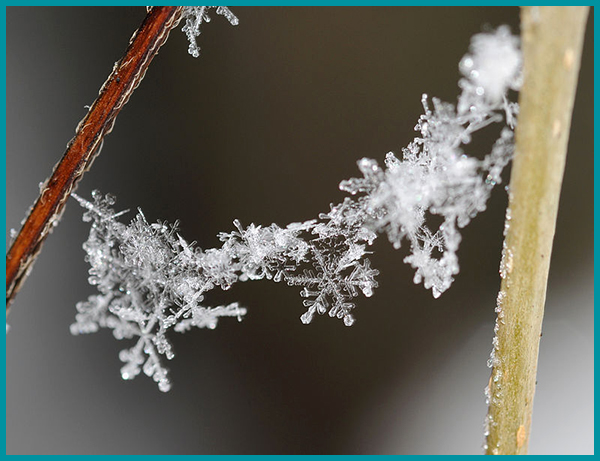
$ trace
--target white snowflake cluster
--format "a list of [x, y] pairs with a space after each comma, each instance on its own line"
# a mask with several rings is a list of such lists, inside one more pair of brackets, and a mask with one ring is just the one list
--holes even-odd
[[229, 8], [224, 6], [187, 6], [183, 8], [182, 18], [185, 22], [182, 30], [186, 35], [190, 44], [188, 50], [189, 54], [196, 58], [200, 56], [200, 48], [197, 44], [196, 38], [200, 35], [202, 22], [210, 22], [210, 18], [207, 12], [212, 8], [216, 8], [216, 14], [224, 16], [232, 25], [238, 25], [240, 20], [233, 14]]
[[[307, 311], [301, 316], [302, 323], [310, 323], [316, 313], [342, 319], [347, 326], [353, 324], [354, 299], [360, 292], [369, 298], [377, 286], [378, 271], [371, 268], [367, 249], [380, 234], [385, 233], [395, 248], [399, 248], [404, 238], [410, 243], [410, 254], [404, 260], [416, 269], [414, 282], [421, 283], [437, 297], [449, 288], [459, 270], [457, 252], [461, 239], [459, 229], [467, 225], [476, 214], [484, 210], [492, 188], [501, 181], [500, 174], [513, 154], [513, 127], [518, 107], [506, 99], [506, 90], [518, 86], [520, 67], [518, 41], [503, 27], [493, 33], [474, 36], [470, 53], [464, 57], [460, 67], [464, 77], [458, 82], [462, 90], [456, 107], [433, 98], [431, 108], [427, 96], [423, 96], [424, 112], [414, 129], [420, 133], [403, 151], [402, 160], [388, 152], [383, 169], [372, 159], [362, 159], [357, 163], [363, 177], [343, 181], [339, 187], [352, 195], [315, 220], [289, 224], [285, 229], [274, 224], [264, 227], [252, 224], [245, 228], [236, 219], [234, 232], [219, 234], [221, 248], [203, 250], [188, 243], [178, 234], [175, 226], [165, 223], [149, 224], [140, 210], [128, 226], [117, 221], [121, 214], [113, 211], [114, 198], [93, 193], [93, 203], [75, 196], [86, 211], [83, 219], [92, 222], [90, 235], [84, 246], [90, 266], [90, 283], [96, 285], [100, 293], [77, 305], [78, 314], [72, 328], [74, 334], [96, 332], [100, 327], [110, 328], [117, 339], [138, 337], [136, 346], [121, 352], [123, 378], [132, 379], [143, 369], [165, 392], [170, 386], [166, 369], [160, 364], [159, 355], [173, 358], [173, 351], [165, 333], [169, 328], [182, 333], [194, 326], [214, 328], [220, 316], [234, 316], [240, 318], [247, 312], [236, 303], [212, 308], [201, 305], [205, 293], [216, 288], [226, 290], [238, 281], [266, 279], [303, 287], [300, 293]], [[466, 155], [461, 147], [470, 142], [472, 133], [503, 119], [507, 123], [488, 155], [481, 160]], [[475, 63], [492, 61], [480, 54], [499, 49], [503, 49], [505, 63], [517, 63], [509, 72], [502, 68], [503, 82], [482, 83]], [[442, 222], [437, 228], [429, 223], [435, 217]], [[496, 84], [502, 87], [502, 97], [498, 97]]]
[[[363, 193], [366, 198], [363, 205], [368, 227], [376, 233], [385, 232], [395, 248], [399, 248], [404, 237], [410, 242], [411, 252], [404, 260], [416, 269], [414, 283], [422, 283], [436, 298], [449, 288], [459, 270], [457, 252], [461, 239], [458, 229], [466, 226], [477, 213], [484, 211], [492, 188], [501, 181], [501, 172], [512, 157], [514, 142], [512, 129], [518, 110], [518, 104], [508, 102], [506, 95], [508, 88], [517, 89], [520, 81], [521, 58], [518, 38], [511, 35], [508, 27], [500, 27], [496, 32], [473, 36], [470, 52], [461, 60], [460, 69], [464, 76], [458, 83], [462, 90], [457, 106], [432, 98], [432, 109], [425, 94], [422, 99], [424, 111], [414, 129], [421, 133], [403, 151], [402, 162], [391, 152], [387, 154], [384, 170], [372, 159], [363, 159], [357, 162], [364, 178], [343, 181], [339, 188], [352, 194]], [[473, 133], [495, 122], [501, 122], [505, 119], [508, 126], [503, 128], [490, 153], [481, 160], [465, 155], [462, 146], [470, 143]], [[438, 216], [442, 222], [437, 229], [430, 229], [427, 217]]]
[[124, 379], [132, 379], [142, 371], [156, 380], [161, 390], [167, 391], [170, 387], [167, 371], [160, 363], [159, 354], [171, 359], [175, 355], [165, 333], [171, 328], [178, 332], [184, 332], [195, 326], [214, 328], [220, 316], [234, 316], [240, 319], [247, 311], [236, 303], [212, 308], [201, 305], [205, 293], [216, 288], [227, 290], [238, 281], [266, 279], [303, 287], [301, 294], [307, 311], [300, 319], [308, 324], [316, 313], [342, 318], [347, 326], [354, 322], [351, 311], [354, 307], [352, 300], [360, 292], [370, 297], [377, 284], [375, 277], [379, 272], [371, 269], [362, 240], [375, 238], [373, 234], [362, 229], [361, 225], [342, 218], [342, 214], [348, 211], [344, 204], [323, 216], [323, 222], [292, 223], [284, 229], [274, 224], [267, 227], [251, 225], [244, 229], [238, 221], [233, 221], [237, 231], [220, 234], [221, 248], [203, 250], [193, 247], [178, 234], [175, 226], [167, 223], [148, 224], [141, 210], [127, 226], [116, 219], [125, 213], [113, 211], [114, 197], [93, 191], [93, 203], [72, 194], [86, 210], [83, 220], [92, 222], [90, 234], [83, 246], [90, 264], [89, 284], [96, 285], [100, 294], [90, 296], [87, 301], [78, 303], [76, 321], [71, 327], [72, 334], [96, 332], [100, 328], [110, 328], [117, 339], [138, 338], [133, 348], [121, 351], [120, 358], [125, 364], [120, 371]]
[[99, 294], [90, 296], [87, 301], [78, 303], [76, 321], [71, 327], [71, 334], [93, 333], [100, 328], [110, 328], [117, 339], [139, 338], [132, 348], [121, 351], [120, 358], [125, 364], [120, 371], [124, 379], [132, 379], [142, 371], [156, 381], [162, 391], [168, 391], [170, 387], [167, 371], [161, 364], [159, 354], [171, 359], [174, 355], [171, 346], [165, 335], [169, 327], [180, 333], [194, 327], [215, 328], [219, 317], [234, 316], [240, 319], [247, 311], [236, 303], [213, 308], [202, 306], [203, 293], [213, 287], [212, 281], [199, 272], [196, 265], [195, 250], [176, 234], [174, 227], [164, 223], [149, 224], [140, 210], [134, 220], [127, 226], [116, 220], [122, 213], [115, 213], [111, 208], [115, 199], [109, 195], [103, 197], [94, 191], [92, 203], [72, 194], [87, 209], [83, 220], [92, 222], [90, 234], [83, 247], [87, 254], [86, 260], [91, 264], [89, 283], [97, 286]]

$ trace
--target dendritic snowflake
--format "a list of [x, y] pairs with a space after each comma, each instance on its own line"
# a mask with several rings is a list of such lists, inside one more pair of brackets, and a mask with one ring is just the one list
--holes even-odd
[[224, 16], [232, 25], [238, 25], [239, 21], [237, 17], [233, 14], [229, 8], [224, 6], [187, 6], [183, 8], [182, 18], [185, 22], [182, 30], [187, 36], [189, 43], [188, 53], [195, 57], [199, 57], [200, 53], [200, 48], [197, 44], [196, 38], [200, 35], [202, 22], [211, 22], [208, 13], [211, 8], [216, 8], [216, 14]]
[[173, 358], [173, 350], [164, 333], [173, 326], [175, 331], [182, 332], [194, 327], [215, 328], [219, 317], [232, 316], [240, 319], [247, 311], [236, 303], [213, 308], [202, 306], [203, 293], [212, 287], [211, 282], [197, 267], [197, 251], [177, 234], [174, 226], [163, 223], [148, 224], [141, 210], [128, 226], [118, 222], [117, 218], [122, 214], [113, 212], [114, 197], [108, 195], [104, 197], [94, 191], [92, 203], [72, 194], [87, 209], [83, 220], [92, 222], [89, 238], [83, 245], [90, 267], [89, 283], [97, 286], [99, 294], [90, 296], [87, 301], [78, 303], [76, 321], [71, 327], [72, 334], [90, 333], [102, 328], [110, 328], [117, 339], [137, 338], [137, 342], [132, 348], [121, 351], [120, 358], [125, 364], [121, 370], [123, 379], [132, 379], [142, 371], [157, 382], [161, 390], [166, 391], [170, 388], [167, 371], [161, 364], [159, 356], [163, 355], [168, 359]]
[[[83, 246], [90, 264], [90, 283], [97, 286], [99, 293], [78, 304], [76, 320], [71, 329], [74, 334], [95, 332], [100, 328], [110, 328], [117, 339], [137, 338], [134, 346], [121, 352], [123, 378], [131, 379], [142, 371], [156, 380], [162, 391], [170, 388], [167, 372], [160, 360], [161, 355], [171, 360], [173, 352], [166, 333], [170, 328], [180, 333], [193, 328], [214, 328], [220, 316], [242, 317], [247, 311], [236, 303], [212, 308], [201, 305], [205, 293], [214, 289], [228, 290], [235, 282], [267, 279], [302, 288], [300, 292], [306, 312], [300, 316], [303, 323], [310, 323], [317, 313], [342, 319], [345, 325], [353, 325], [354, 299], [361, 293], [369, 298], [377, 286], [378, 271], [371, 267], [368, 248], [380, 234], [385, 233], [394, 247], [399, 248], [405, 238], [410, 246], [410, 253], [405, 259], [415, 270], [414, 283], [421, 283], [437, 297], [449, 288], [459, 270], [457, 252], [461, 239], [459, 229], [467, 225], [476, 214], [484, 210], [492, 188], [501, 181], [501, 172], [513, 154], [513, 130], [519, 106], [507, 100], [508, 89], [518, 89], [521, 63], [518, 41], [504, 26], [493, 33], [476, 35], [472, 40], [471, 51], [461, 62], [460, 94], [457, 106], [423, 95], [424, 112], [414, 129], [420, 133], [403, 151], [401, 159], [388, 152], [383, 168], [375, 160], [363, 159], [357, 163], [363, 177], [343, 181], [339, 187], [352, 195], [314, 220], [290, 224], [284, 228], [272, 224], [266, 227], [250, 224], [247, 228], [235, 219], [235, 231], [219, 234], [221, 248], [203, 250], [188, 243], [178, 234], [175, 226], [161, 222], [149, 224], [140, 209], [128, 226], [116, 220], [124, 213], [113, 211], [114, 198], [94, 192], [92, 202], [74, 196], [86, 210], [84, 220], [93, 222], [89, 237]], [[481, 160], [466, 155], [461, 147], [469, 143], [473, 133], [493, 123], [504, 121], [506, 125], [490, 152]], [[199, 25], [206, 12], [198, 9], [194, 14]], [[436, 215], [442, 223], [437, 228], [429, 223]], [[501, 58], [497, 63], [488, 53], [498, 53]]]

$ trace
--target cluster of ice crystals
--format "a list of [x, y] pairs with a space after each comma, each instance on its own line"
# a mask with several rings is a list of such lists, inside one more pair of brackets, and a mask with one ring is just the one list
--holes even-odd
[[[512, 157], [514, 143], [512, 128], [504, 127], [489, 153], [481, 160], [466, 155], [462, 147], [470, 143], [473, 133], [503, 119], [511, 127], [516, 119], [518, 106], [507, 101], [506, 94], [507, 88], [516, 88], [520, 67], [518, 39], [510, 34], [507, 28], [502, 27], [493, 33], [476, 35], [472, 40], [471, 51], [461, 62], [464, 77], [458, 82], [462, 91], [456, 106], [433, 98], [430, 105], [428, 96], [423, 94], [422, 103], [425, 110], [414, 129], [420, 133], [402, 152], [402, 160], [389, 152], [383, 169], [374, 160], [362, 159], [358, 164], [364, 178], [342, 181], [340, 188], [353, 194], [362, 193], [366, 198], [367, 227], [376, 233], [385, 232], [395, 248], [399, 248], [404, 239], [409, 241], [411, 254], [404, 259], [416, 270], [414, 283], [421, 283], [437, 297], [449, 288], [459, 270], [457, 252], [461, 239], [459, 229], [466, 226], [475, 215], [484, 210], [492, 188], [501, 181], [501, 172]], [[493, 64], [498, 68], [495, 75], [504, 77], [499, 81], [482, 80], [481, 74], [494, 73]], [[501, 58], [497, 63], [491, 53], [501, 53]], [[442, 223], [432, 228], [429, 222], [436, 220]], [[500, 88], [501, 98], [495, 94]]]
[[[165, 333], [171, 328], [180, 333], [195, 327], [215, 328], [219, 317], [230, 316], [240, 317], [247, 312], [236, 303], [212, 308], [201, 305], [205, 293], [214, 289], [228, 290], [235, 282], [267, 279], [302, 288], [300, 292], [306, 312], [300, 316], [303, 323], [310, 323], [317, 313], [341, 319], [347, 327], [353, 324], [354, 299], [360, 294], [370, 297], [377, 286], [378, 271], [370, 266], [367, 248], [384, 232], [394, 247], [399, 248], [405, 238], [410, 246], [410, 253], [405, 259], [415, 270], [414, 283], [421, 283], [437, 297], [449, 288], [459, 270], [457, 252], [461, 239], [459, 229], [467, 225], [476, 214], [484, 210], [492, 188], [501, 181], [501, 172], [513, 154], [513, 126], [518, 106], [508, 102], [504, 92], [515, 85], [519, 68], [501, 69], [497, 73], [504, 75], [502, 97], [497, 98], [487, 84], [483, 87], [476, 63], [483, 62], [490, 73], [493, 59], [484, 56], [485, 50], [519, 56], [518, 41], [501, 28], [496, 33], [477, 35], [461, 66], [470, 68], [458, 84], [463, 89], [456, 106], [423, 96], [424, 112], [414, 129], [420, 133], [403, 151], [401, 159], [388, 152], [383, 168], [375, 160], [363, 159], [357, 163], [363, 177], [343, 181], [339, 187], [352, 195], [314, 220], [290, 224], [284, 228], [274, 224], [265, 227], [251, 224], [246, 228], [235, 219], [233, 232], [219, 234], [221, 248], [203, 250], [188, 243], [177, 233], [176, 226], [165, 223], [148, 223], [141, 210], [127, 226], [116, 219], [123, 214], [113, 211], [114, 198], [94, 193], [92, 202], [76, 197], [86, 211], [83, 219], [92, 222], [91, 234], [84, 246], [90, 266], [90, 283], [96, 285], [100, 293], [77, 305], [78, 314], [72, 328], [73, 334], [94, 332], [101, 328], [111, 328], [116, 339], [137, 338], [136, 344], [120, 354], [123, 378], [132, 379], [142, 370], [157, 381], [161, 390], [168, 390], [170, 383], [159, 357], [173, 358], [173, 351]], [[487, 155], [480, 160], [466, 155], [463, 150], [474, 132], [503, 119], [507, 124]], [[194, 10], [197, 21], [206, 20], [205, 10]], [[521, 62], [505, 58], [498, 62], [499, 67]], [[433, 226], [432, 219], [442, 223]]]
[[495, 32], [475, 35], [471, 40], [470, 53], [464, 57], [460, 64], [460, 68], [463, 74], [468, 77], [470, 83], [474, 85], [474, 90], [482, 95], [492, 103], [497, 103], [501, 102], [508, 89], [518, 89], [521, 83], [522, 56], [519, 50], [519, 38], [511, 34], [510, 29], [506, 26], [501, 26]]
[[182, 30], [186, 35], [190, 44], [188, 51], [195, 58], [199, 57], [200, 53], [200, 48], [197, 44], [196, 38], [201, 34], [201, 26], [203, 22], [210, 22], [210, 18], [207, 12], [212, 8], [216, 8], [216, 14], [224, 16], [232, 25], [238, 25], [239, 21], [237, 17], [233, 14], [229, 8], [224, 6], [185, 6], [181, 17], [185, 22]]
[[89, 284], [96, 285], [99, 293], [91, 296], [85, 301], [77, 304], [76, 322], [71, 325], [72, 335], [96, 332], [100, 328], [110, 328], [117, 339], [137, 339], [134, 346], [121, 352], [119, 357], [125, 364], [120, 371], [124, 379], [132, 379], [142, 371], [155, 380], [162, 391], [167, 391], [170, 387], [167, 370], [161, 363], [160, 356], [171, 359], [174, 355], [166, 333], [171, 327], [180, 332], [196, 327], [214, 328], [220, 317], [232, 316], [241, 318], [247, 311], [236, 303], [213, 308], [202, 305], [203, 293], [212, 287], [213, 281], [198, 270], [196, 254], [201, 254], [178, 235], [174, 226], [163, 223], [148, 224], [141, 210], [128, 226], [116, 220], [122, 213], [115, 213], [112, 207], [115, 199], [109, 195], [104, 197], [94, 191], [92, 203], [72, 194], [86, 210], [83, 219], [92, 223], [89, 236], [83, 247], [87, 254], [86, 260], [91, 264]]
[[189, 244], [177, 232], [176, 226], [166, 223], [148, 223], [141, 209], [127, 226], [116, 219], [126, 212], [114, 212], [114, 198], [94, 191], [92, 202], [73, 195], [86, 210], [84, 220], [92, 222], [90, 234], [83, 246], [90, 264], [90, 284], [97, 286], [99, 293], [77, 304], [76, 322], [70, 327], [73, 334], [92, 333], [101, 328], [110, 328], [117, 339], [137, 338], [134, 346], [121, 352], [119, 357], [125, 364], [121, 371], [123, 379], [133, 379], [142, 370], [159, 384], [160, 390], [167, 391], [170, 387], [167, 370], [161, 363], [160, 355], [170, 359], [175, 355], [166, 334], [171, 327], [177, 332], [185, 332], [193, 327], [214, 329], [220, 316], [242, 317], [247, 311], [236, 303], [212, 308], [203, 306], [204, 294], [213, 289], [227, 290], [238, 281], [266, 279], [303, 287], [301, 293], [307, 312], [300, 317], [304, 323], [310, 323], [315, 313], [325, 314], [342, 319], [347, 326], [355, 322], [351, 312], [354, 307], [353, 299], [361, 292], [370, 297], [377, 284], [375, 277], [378, 273], [364, 256], [367, 252], [362, 242], [371, 236], [356, 221], [358, 211], [343, 204], [322, 215], [322, 220], [290, 224], [284, 229], [275, 224], [265, 227], [252, 224], [245, 228], [238, 221], [234, 221], [235, 231], [220, 234], [221, 247], [204, 251]]

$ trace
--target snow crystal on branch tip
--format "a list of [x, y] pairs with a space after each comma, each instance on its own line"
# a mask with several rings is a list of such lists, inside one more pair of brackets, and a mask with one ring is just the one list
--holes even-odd
[[200, 53], [200, 48], [197, 44], [196, 38], [200, 35], [202, 22], [210, 22], [210, 17], [207, 12], [212, 8], [216, 8], [216, 14], [223, 16], [234, 26], [239, 24], [239, 20], [231, 11], [228, 7], [222, 6], [185, 6], [181, 17], [186, 21], [182, 29], [182, 30], [186, 35], [189, 42], [188, 52], [195, 58], [199, 57]]

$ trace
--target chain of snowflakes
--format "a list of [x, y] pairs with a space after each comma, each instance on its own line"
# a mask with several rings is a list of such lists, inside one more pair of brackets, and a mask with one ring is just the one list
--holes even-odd
[[[364, 158], [357, 163], [363, 177], [343, 181], [339, 187], [352, 195], [315, 220], [290, 224], [283, 228], [275, 224], [265, 227], [252, 224], [246, 227], [236, 220], [234, 232], [218, 234], [222, 247], [203, 250], [189, 243], [177, 233], [176, 225], [161, 222], [149, 224], [141, 210], [127, 226], [117, 220], [124, 212], [114, 212], [114, 197], [94, 192], [92, 202], [74, 196], [86, 210], [83, 220], [92, 222], [89, 238], [83, 246], [91, 267], [89, 281], [100, 292], [77, 304], [76, 322], [70, 327], [73, 334], [96, 332], [100, 328], [110, 328], [117, 339], [138, 338], [134, 346], [120, 352], [122, 378], [131, 380], [142, 371], [155, 380], [162, 391], [170, 390], [171, 384], [160, 357], [173, 358], [174, 354], [166, 334], [171, 328], [180, 333], [193, 328], [215, 328], [220, 317], [242, 317], [247, 311], [237, 303], [215, 307], [204, 306], [204, 294], [214, 289], [226, 290], [239, 281], [267, 279], [300, 287], [306, 312], [301, 316], [302, 323], [309, 324], [318, 313], [341, 319], [348, 326], [353, 324], [354, 299], [361, 293], [369, 298], [377, 286], [378, 271], [371, 267], [368, 248], [379, 235], [385, 233], [396, 249], [406, 240], [410, 246], [410, 254], [404, 260], [415, 269], [414, 283], [421, 283], [437, 297], [449, 288], [459, 270], [457, 252], [461, 238], [459, 231], [478, 213], [484, 210], [492, 188], [501, 181], [501, 172], [510, 159], [514, 150], [513, 133], [518, 107], [506, 99], [507, 90], [519, 88], [521, 63], [518, 39], [504, 26], [494, 32], [476, 35], [471, 42], [470, 52], [461, 61], [460, 95], [456, 106], [423, 96], [424, 112], [414, 129], [420, 133], [403, 151], [401, 159], [388, 152], [383, 168], [374, 160]], [[507, 122], [489, 154], [481, 160], [464, 154], [462, 147], [470, 142], [472, 133], [493, 123]], [[432, 215], [443, 221], [437, 229], [429, 226]]]

